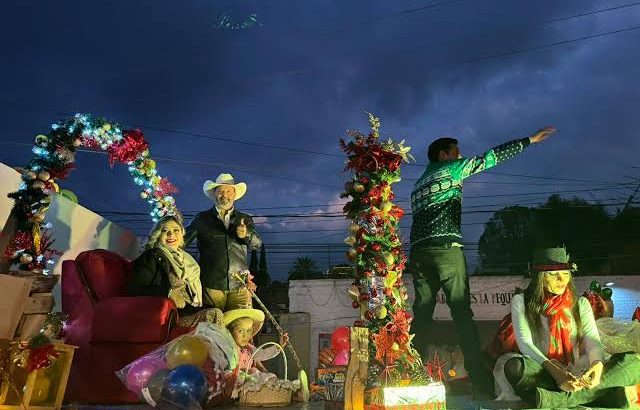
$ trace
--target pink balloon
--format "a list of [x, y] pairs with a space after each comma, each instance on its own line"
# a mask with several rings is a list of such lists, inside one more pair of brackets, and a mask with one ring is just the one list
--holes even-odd
[[333, 332], [331, 340], [332, 349], [336, 351], [348, 350], [350, 346], [350, 329], [347, 327], [339, 327]]
[[344, 366], [348, 365], [349, 361], [349, 350], [340, 350], [336, 355], [334, 359], [333, 364], [339, 366]]
[[162, 359], [157, 357], [150, 356], [146, 357], [143, 357], [133, 362], [127, 373], [127, 388], [131, 391], [138, 394], [140, 393], [142, 388], [145, 387], [150, 378], [159, 370], [166, 368], [166, 365]]

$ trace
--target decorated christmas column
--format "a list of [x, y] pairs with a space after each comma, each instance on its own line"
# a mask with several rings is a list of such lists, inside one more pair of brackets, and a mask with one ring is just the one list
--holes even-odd
[[348, 132], [349, 140], [340, 140], [341, 147], [347, 155], [346, 168], [351, 174], [351, 178], [345, 185], [343, 196], [350, 199], [344, 208], [345, 215], [351, 220], [350, 234], [345, 241], [350, 247], [347, 257], [355, 265], [355, 280], [349, 290], [354, 308], [360, 310], [360, 319], [353, 325], [368, 328], [369, 342], [368, 376], [366, 382], [365, 405], [370, 408], [409, 405], [425, 408], [444, 408], [444, 387], [438, 383], [432, 383], [418, 353], [412, 346], [412, 335], [410, 329], [412, 317], [408, 312], [408, 295], [402, 277], [407, 259], [403, 251], [398, 229], [404, 211], [395, 204], [392, 185], [400, 180], [400, 165], [413, 159], [403, 141], [383, 140], [379, 135], [380, 120], [369, 113], [370, 132], [366, 135], [353, 131]]

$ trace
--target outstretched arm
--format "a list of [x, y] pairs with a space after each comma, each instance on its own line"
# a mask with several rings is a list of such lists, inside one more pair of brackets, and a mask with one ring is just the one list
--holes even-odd
[[500, 145], [489, 150], [483, 154], [469, 158], [462, 158], [454, 162], [452, 169], [452, 177], [456, 180], [462, 180], [470, 176], [489, 169], [502, 162], [507, 161], [523, 151], [529, 145], [541, 142], [550, 136], [556, 129], [552, 127], [546, 127], [539, 130], [530, 137], [514, 140]]

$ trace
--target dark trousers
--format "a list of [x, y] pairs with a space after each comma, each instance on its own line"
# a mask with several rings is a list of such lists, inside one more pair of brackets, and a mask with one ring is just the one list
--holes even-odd
[[433, 332], [433, 314], [436, 303], [437, 292], [442, 288], [454, 322], [458, 332], [466, 369], [475, 388], [484, 391], [493, 391], [493, 375], [483, 357], [477, 327], [473, 319], [473, 312], [470, 305], [470, 293], [469, 282], [466, 271], [466, 262], [462, 248], [453, 246], [415, 248], [411, 250], [408, 272], [412, 274], [415, 292], [415, 301], [413, 305], [414, 320], [412, 326], [415, 336], [413, 341], [415, 349], [425, 358], [431, 332]]

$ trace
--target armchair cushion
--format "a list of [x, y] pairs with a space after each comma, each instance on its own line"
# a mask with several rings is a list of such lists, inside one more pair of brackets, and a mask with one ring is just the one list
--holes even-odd
[[116, 342], [139, 343], [155, 343], [164, 342], [167, 338], [171, 329], [171, 325], [176, 316], [176, 308], [174, 302], [170, 299], [162, 297], [112, 297], [100, 301], [95, 305], [94, 312], [91, 342]]
[[87, 281], [88, 289], [91, 293], [90, 297], [96, 302], [112, 297], [124, 296], [127, 295], [126, 286], [131, 277], [132, 269], [131, 264], [128, 260], [113, 252], [100, 249], [80, 253], [76, 258], [76, 264]]

